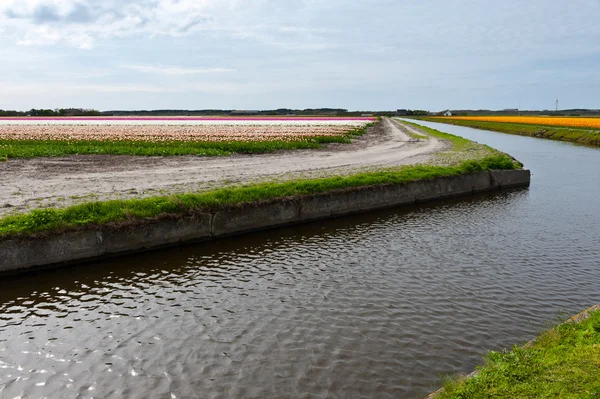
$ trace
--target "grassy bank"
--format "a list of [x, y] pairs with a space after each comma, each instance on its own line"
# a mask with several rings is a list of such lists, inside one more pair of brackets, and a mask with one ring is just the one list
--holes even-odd
[[[444, 165], [457, 165], [464, 161], [475, 160], [491, 157], [507, 155], [499, 151], [490, 147], [467, 139], [414, 123], [403, 121], [402, 122], [428, 134], [429, 135], [452, 143], [452, 147], [447, 150], [436, 153], [430, 162], [433, 164]], [[519, 162], [519, 167], [523, 166]]]
[[446, 176], [452, 176], [493, 169], [514, 169], [520, 167], [505, 153], [477, 160], [465, 161], [457, 165], [449, 166], [438, 166], [418, 165], [395, 168], [382, 171], [360, 173], [348, 176], [342, 176], [319, 179], [298, 180], [281, 183], [265, 183], [229, 188], [224, 188], [196, 194], [183, 194], [147, 198], [85, 203], [62, 209], [37, 209], [28, 213], [0, 218], [0, 237], [62, 231], [88, 226], [96, 226], [154, 218], [191, 214], [200, 210], [243, 203], [250, 203], [280, 198], [301, 196], [359, 187], [406, 183], [419, 180], [428, 180]]
[[558, 326], [538, 337], [533, 344], [523, 347], [515, 346], [511, 351], [491, 352], [486, 356], [486, 364], [479, 369], [479, 374], [469, 379], [455, 379], [447, 382], [442, 393], [436, 399], [457, 398], [473, 399], [482, 398], [600, 398], [600, 311], [592, 311], [587, 319], [578, 323], [569, 322]]
[[450, 124], [505, 133], [555, 140], [572, 142], [589, 146], [600, 147], [600, 131], [588, 128], [576, 127], [562, 127], [547, 125], [537, 125], [514, 123], [479, 121], [457, 120], [447, 118], [431, 118], [421, 117], [417, 119], [433, 122]]
[[236, 153], [265, 153], [280, 150], [309, 149], [317, 148], [324, 144], [333, 143], [349, 143], [355, 137], [363, 135], [376, 123], [372, 123], [349, 131], [345, 135], [335, 136], [315, 136], [308, 139], [285, 141], [245, 141], [211, 142], [201, 141], [195, 142], [173, 141], [160, 142], [138, 141], [102, 141], [80, 140], [0, 140], [0, 161], [15, 158], [51, 157], [79, 154], [101, 154], [147, 156], [170, 156], [187, 155], [210, 156], [224, 156]]

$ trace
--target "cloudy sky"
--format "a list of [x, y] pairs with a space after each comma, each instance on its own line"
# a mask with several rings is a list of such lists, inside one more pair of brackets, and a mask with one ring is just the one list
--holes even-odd
[[558, 96], [560, 108], [600, 108], [600, 0], [506, 0], [500, 1], [446, 0], [292, 0], [0, 0], [0, 109], [83, 107], [103, 110], [116, 109], [208, 108], [247, 109], [338, 107], [356, 110], [409, 108], [435, 110], [450, 108], [499, 108], [552, 109]]

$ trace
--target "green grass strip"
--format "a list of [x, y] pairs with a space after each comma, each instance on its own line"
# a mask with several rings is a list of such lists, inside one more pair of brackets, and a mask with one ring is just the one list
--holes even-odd
[[414, 123], [403, 121], [403, 122], [425, 132], [430, 135], [438, 138], [450, 141], [453, 145], [452, 151], [459, 152], [471, 147], [475, 144], [480, 145], [472, 141], [462, 137], [443, 132], [438, 130]]
[[537, 125], [501, 122], [475, 121], [431, 118], [421, 117], [417, 119], [433, 122], [449, 124], [474, 128], [478, 129], [495, 131], [505, 133], [532, 137], [571, 142], [594, 147], [600, 147], [600, 130], [578, 127], [562, 127], [546, 125]]
[[130, 155], [139, 156], [174, 156], [187, 155], [210, 156], [224, 156], [236, 153], [265, 153], [280, 150], [310, 149], [317, 148], [324, 144], [333, 143], [349, 143], [355, 137], [365, 134], [375, 123], [371, 123], [361, 127], [350, 130], [345, 135], [335, 136], [315, 136], [308, 139], [285, 141], [266, 141], [194, 142], [170, 141], [160, 142], [138, 141], [104, 141], [82, 140], [0, 140], [0, 161], [5, 161], [11, 158], [51, 157], [80, 154]]
[[503, 154], [478, 160], [466, 161], [456, 166], [438, 166], [422, 165], [408, 166], [381, 171], [360, 173], [348, 176], [342, 176], [319, 179], [298, 180], [280, 183], [266, 183], [219, 189], [202, 193], [152, 197], [150, 198], [93, 202], [76, 205], [61, 209], [37, 209], [25, 214], [9, 216], [0, 219], [0, 237], [69, 230], [84, 226], [99, 226], [112, 223], [140, 220], [170, 215], [185, 215], [199, 210], [243, 203], [251, 203], [279, 198], [300, 196], [358, 187], [405, 183], [420, 180], [428, 180], [446, 176], [452, 176], [493, 169], [514, 169], [519, 167], [508, 155]]
[[457, 399], [500, 398], [600, 398], [600, 311], [590, 312], [590, 317], [580, 323], [564, 323], [539, 336], [531, 347], [514, 346], [511, 351], [491, 352], [486, 356], [486, 364], [479, 368], [480, 374], [470, 379], [453, 379], [445, 383], [443, 393], [437, 398], [442, 399], [453, 398]]
[[[443, 132], [438, 130], [414, 123], [403, 121], [402, 123], [413, 126], [413, 127], [426, 133], [430, 136], [436, 137], [440, 139], [448, 141], [452, 143], [452, 147], [445, 151], [439, 152], [434, 156], [430, 162], [438, 164], [449, 165], [455, 165], [465, 161], [481, 159], [494, 156], [507, 155], [499, 151], [486, 145], [475, 142], [462, 137]], [[515, 160], [520, 168], [524, 165]]]

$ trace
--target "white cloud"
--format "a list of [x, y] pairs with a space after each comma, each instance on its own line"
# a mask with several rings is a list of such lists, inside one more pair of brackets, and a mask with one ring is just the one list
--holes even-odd
[[56, 82], [43, 84], [3, 82], [0, 81], [0, 85], [3, 89], [3, 93], [10, 95], [33, 95], [40, 92], [49, 93], [75, 93], [77, 92], [89, 94], [106, 93], [136, 93], [140, 94], [149, 93], [163, 94], [174, 93], [233, 93], [249, 89], [248, 87], [227, 83], [198, 83], [171, 85], [150, 83], [146, 84], [117, 83], [103, 84], [96, 84], [84, 82]]
[[600, 61], [600, 0], [547, 1], [543, 0], [491, 2], [427, 0], [416, 2], [392, 0], [300, 0], [294, 1], [272, 0], [0, 0], [0, 52], [8, 62], [0, 63], [0, 74], [6, 82], [29, 84], [25, 86], [0, 86], [0, 103], [12, 105], [21, 88], [26, 91], [21, 104], [45, 97], [49, 106], [56, 102], [55, 96], [82, 98], [91, 101], [102, 96], [106, 108], [113, 108], [111, 101], [124, 101], [120, 93], [127, 93], [127, 103], [148, 104], [151, 98], [165, 94], [164, 107], [195, 107], [203, 100], [208, 108], [221, 94], [226, 108], [231, 106], [245, 92], [251, 109], [270, 102], [275, 108], [306, 99], [305, 106], [323, 105], [342, 106], [349, 101], [364, 102], [364, 110], [372, 103], [407, 101], [403, 106], [416, 107], [413, 98], [439, 103], [441, 107], [461, 106], [448, 104], [454, 97], [467, 99], [477, 90], [490, 92], [488, 101], [506, 106], [497, 87], [503, 87], [509, 101], [523, 93], [543, 93], [531, 84], [559, 93], [558, 87], [570, 87], [574, 97], [583, 91], [574, 85], [587, 80], [590, 87], [580, 97], [597, 102], [597, 66]]
[[218, 25], [219, 16], [236, 7], [240, 0], [151, 0], [133, 1], [105, 0], [101, 3], [90, 0], [1, 0], [0, 5], [0, 33], [4, 36], [13, 38], [22, 45], [38, 45], [63, 43], [76, 47], [87, 49], [92, 47], [96, 40], [140, 34], [152, 35], [184, 36], [198, 29], [210, 29]]
[[203, 74], [226, 73], [237, 71], [235, 69], [223, 68], [185, 68], [173, 66], [165, 66], [143, 65], [122, 65], [122, 68], [133, 70], [138, 72], [156, 74], [160, 74], [172, 76], [179, 76]]

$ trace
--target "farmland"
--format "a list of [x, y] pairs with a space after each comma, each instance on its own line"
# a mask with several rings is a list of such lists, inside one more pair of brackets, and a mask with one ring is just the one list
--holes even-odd
[[578, 128], [600, 129], [600, 118], [563, 117], [528, 116], [453, 116], [451, 117], [444, 117], [441, 119], [446, 119], [470, 121], [495, 122], [505, 123], [526, 124], [534, 125], [555, 126]]
[[353, 137], [363, 134], [368, 126], [374, 122], [372, 118], [200, 118], [9, 118], [0, 120], [0, 159], [79, 154], [144, 155], [201, 155], [205, 156], [228, 155], [235, 153], [261, 153], [284, 149], [297, 149], [316, 148], [325, 143], [349, 143]]
[[507, 155], [477, 143], [413, 124], [405, 124], [387, 119], [372, 129], [354, 148], [342, 147], [315, 152], [274, 154], [259, 156], [235, 156], [227, 158], [167, 157], [161, 158], [100, 156], [25, 159], [12, 162], [5, 177], [0, 173], [0, 180], [8, 189], [0, 194], [0, 203], [11, 204], [0, 211], [0, 235], [25, 234], [74, 229], [84, 225], [99, 225], [158, 217], [188, 214], [199, 209], [293, 197], [361, 187], [401, 184], [417, 180], [428, 180], [496, 169], [510, 170], [523, 166]]
[[[350, 144], [331, 144], [316, 151], [282, 151], [260, 155], [240, 153], [225, 157], [207, 157], [191, 155], [150, 157], [125, 155], [85, 154], [50, 157], [8, 158], [8, 162], [0, 162], [0, 184], [5, 189], [0, 191], [0, 216], [23, 212], [37, 208], [63, 207], [94, 201], [121, 200], [204, 192], [227, 187], [267, 182], [284, 182], [327, 178], [333, 176], [343, 176], [426, 163], [437, 166], [459, 166], [464, 161], [479, 161], [503, 155], [485, 146], [463, 143], [468, 141], [416, 126], [391, 120], [387, 118], [370, 127], [370, 120], [360, 120], [349, 126], [347, 121], [320, 121], [324, 126], [314, 126], [317, 130], [323, 127], [334, 130], [339, 128], [368, 130], [368, 134], [355, 136]], [[146, 148], [153, 155], [162, 142], [124, 140], [109, 142], [113, 147], [95, 147], [114, 149], [119, 144], [125, 153], [139, 153]], [[172, 152], [176, 143], [186, 150], [192, 142], [166, 142]], [[240, 142], [246, 148], [252, 143], [259, 148], [272, 142]], [[157, 129], [184, 129], [178, 124], [173, 126], [161, 125]], [[281, 131], [299, 128], [288, 124], [277, 126]], [[97, 130], [104, 127], [97, 124], [90, 127], [84, 124], [83, 128]], [[45, 150], [52, 140], [39, 140]], [[243, 123], [235, 129], [249, 129], [253, 127]], [[272, 126], [259, 126], [264, 134]], [[59, 125], [64, 134], [71, 126]], [[205, 126], [187, 126], [184, 128], [205, 129]], [[131, 133], [136, 126], [131, 124], [127, 126]], [[236, 142], [231, 141], [224, 144], [231, 146]], [[47, 124], [33, 128], [45, 128]], [[112, 130], [120, 126], [110, 125]], [[144, 125], [143, 130], [153, 127]], [[348, 141], [349, 136], [340, 136]], [[225, 124], [222, 128], [232, 128]]]
[[560, 117], [528, 116], [454, 116], [450, 117], [427, 117], [418, 119], [469, 127], [506, 133], [554, 140], [565, 141], [596, 147], [600, 147], [600, 118]]

